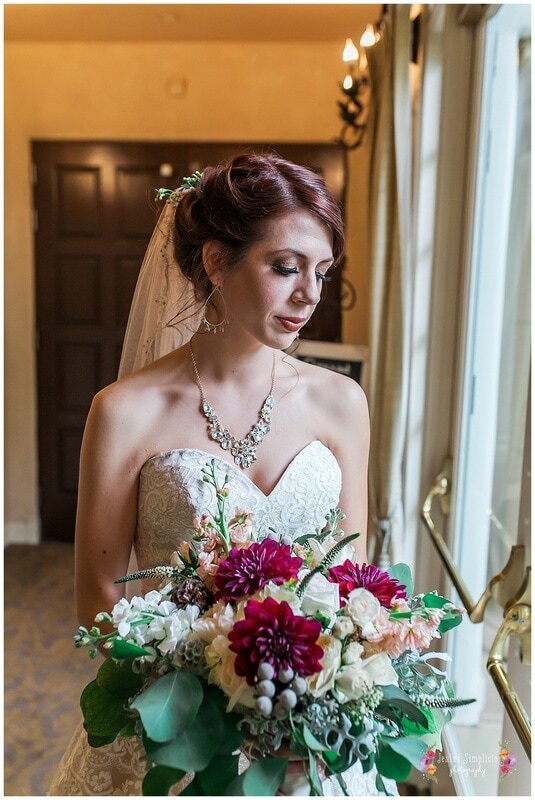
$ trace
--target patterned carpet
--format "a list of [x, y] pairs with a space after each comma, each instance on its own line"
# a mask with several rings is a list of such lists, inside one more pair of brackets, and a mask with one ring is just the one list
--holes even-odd
[[75, 650], [72, 637], [77, 627], [73, 598], [73, 545], [55, 542], [38, 545], [12, 545], [5, 549], [5, 639], [4, 672], [5, 679], [4, 724], [5, 757], [4, 766], [4, 796], [45, 796], [53, 772], [80, 717], [79, 698], [82, 688], [94, 677], [95, 665], [84, 652]]

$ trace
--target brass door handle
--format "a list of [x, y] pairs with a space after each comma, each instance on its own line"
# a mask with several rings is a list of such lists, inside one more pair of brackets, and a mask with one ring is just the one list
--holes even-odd
[[519, 697], [511, 683], [503, 665], [505, 647], [510, 636], [521, 636], [521, 661], [530, 665], [531, 627], [531, 586], [530, 582], [531, 568], [527, 567], [524, 581], [516, 597], [506, 609], [504, 613], [504, 618], [498, 630], [489, 654], [487, 662], [487, 669], [493, 680], [499, 694], [528, 757], [531, 762], [531, 723], [527, 713]]
[[503, 608], [517, 592], [522, 583], [524, 575], [525, 549], [523, 545], [513, 545], [507, 564], [500, 572], [491, 578], [486, 589], [478, 600], [474, 601], [463, 579], [458, 571], [448, 546], [432, 518], [432, 506], [435, 496], [438, 500], [444, 515], [450, 514], [452, 462], [452, 458], [448, 456], [442, 470], [436, 477], [424, 501], [420, 515], [442, 562], [472, 622], [477, 623], [482, 622], [485, 609], [491, 597]]

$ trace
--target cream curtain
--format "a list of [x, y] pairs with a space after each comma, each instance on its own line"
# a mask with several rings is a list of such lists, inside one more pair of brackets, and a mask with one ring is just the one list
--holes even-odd
[[403, 536], [404, 520], [402, 496], [403, 464], [409, 382], [409, 353], [411, 310], [411, 165], [412, 161], [411, 102], [409, 75], [411, 37], [410, 6], [389, 4], [381, 39], [366, 51], [371, 81], [369, 208], [371, 298], [370, 361], [370, 396], [371, 438], [369, 471], [370, 487], [370, 521], [373, 535], [370, 539], [370, 561], [384, 568], [403, 559]]

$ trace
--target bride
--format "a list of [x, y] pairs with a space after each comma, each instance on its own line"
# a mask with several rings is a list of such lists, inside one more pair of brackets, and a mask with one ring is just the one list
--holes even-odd
[[[97, 612], [111, 608], [125, 591], [113, 581], [127, 572], [132, 548], [140, 568], [167, 563], [180, 541], [192, 535], [192, 519], [214, 503], [200, 470], [213, 457], [220, 472], [231, 476], [232, 503], [253, 512], [259, 528], [264, 520], [288, 539], [324, 524], [326, 512], [339, 505], [346, 515], [345, 533], [362, 532], [354, 544], [356, 561], [366, 561], [367, 493], [369, 422], [366, 398], [358, 383], [330, 371], [303, 363], [285, 354], [317, 307], [324, 284], [342, 256], [344, 240], [340, 210], [319, 175], [276, 156], [247, 154], [187, 179], [181, 188], [170, 193], [144, 260], [129, 319], [120, 372], [123, 377], [97, 394], [89, 412], [82, 446], [76, 533], [76, 604], [80, 623], [90, 628]], [[120, 739], [105, 747], [92, 749], [80, 724], [57, 770], [49, 794], [54, 795], [139, 795], [145, 768], [142, 749], [134, 739]], [[364, 776], [358, 763], [344, 775], [351, 796], [377, 795], [374, 769]], [[325, 795], [341, 794], [335, 779], [323, 782]], [[269, 426], [251, 431], [270, 408]], [[289, 771], [301, 771], [301, 762], [293, 762]], [[393, 782], [386, 781], [390, 793], [398, 794]]]

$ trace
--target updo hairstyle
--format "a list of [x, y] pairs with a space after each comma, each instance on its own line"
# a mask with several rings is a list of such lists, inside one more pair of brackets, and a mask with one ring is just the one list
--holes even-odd
[[188, 191], [177, 206], [175, 218], [176, 234], [175, 250], [178, 263], [183, 273], [193, 284], [197, 300], [205, 300], [213, 287], [203, 267], [202, 246], [209, 241], [217, 241], [225, 246], [229, 264], [237, 266], [252, 245], [262, 237], [262, 226], [266, 220], [299, 210], [306, 210], [328, 227], [331, 233], [334, 265], [341, 261], [344, 245], [344, 233], [340, 207], [328, 190], [322, 177], [310, 170], [272, 154], [242, 154], [234, 157], [216, 167], [206, 167], [195, 190]]

